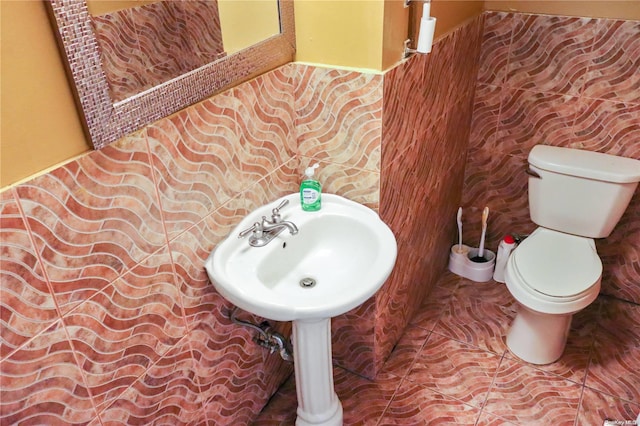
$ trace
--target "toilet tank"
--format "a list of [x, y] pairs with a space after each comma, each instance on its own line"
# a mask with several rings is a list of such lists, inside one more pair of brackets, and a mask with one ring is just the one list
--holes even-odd
[[640, 161], [623, 157], [583, 150], [543, 145], [537, 145], [531, 150], [528, 158], [529, 166], [529, 207], [532, 221], [540, 226], [575, 235], [592, 238], [603, 238], [609, 235], [626, 209], [640, 180]]

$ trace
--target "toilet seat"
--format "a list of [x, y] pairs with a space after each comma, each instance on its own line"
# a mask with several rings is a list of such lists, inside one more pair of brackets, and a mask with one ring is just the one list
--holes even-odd
[[513, 253], [513, 271], [523, 285], [543, 299], [551, 301], [569, 301], [579, 299], [589, 292], [594, 285], [599, 283], [602, 273], [602, 263], [596, 251], [595, 244], [592, 239], [563, 233], [543, 228], [539, 228], [523, 241]]
[[[514, 250], [508, 260], [505, 272], [505, 283], [512, 296], [525, 308], [544, 314], [569, 314], [577, 312], [587, 306], [597, 298], [601, 285], [602, 262], [597, 255], [594, 241], [588, 238], [574, 236], [539, 227]], [[567, 252], [569, 249], [577, 251], [571, 253]]]

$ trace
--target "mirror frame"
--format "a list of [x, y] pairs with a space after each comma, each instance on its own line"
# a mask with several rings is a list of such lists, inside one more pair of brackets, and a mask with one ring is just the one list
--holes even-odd
[[112, 101], [106, 76], [102, 68], [99, 48], [85, 0], [46, 0], [51, 19], [55, 25], [57, 38], [66, 60], [67, 71], [75, 87], [74, 93], [86, 134], [96, 150], [155, 121], [288, 62], [293, 61], [296, 47], [293, 0], [278, 0], [280, 23], [280, 33], [247, 48], [191, 71], [166, 82], [118, 102]]

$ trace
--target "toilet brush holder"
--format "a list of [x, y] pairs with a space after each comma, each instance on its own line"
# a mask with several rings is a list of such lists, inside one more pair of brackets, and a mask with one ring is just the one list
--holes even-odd
[[458, 275], [476, 282], [486, 282], [492, 279], [496, 256], [494, 252], [484, 249], [482, 258], [486, 261], [480, 262], [470, 260], [477, 256], [479, 251], [478, 248], [455, 244], [451, 248], [448, 267], [450, 271]]

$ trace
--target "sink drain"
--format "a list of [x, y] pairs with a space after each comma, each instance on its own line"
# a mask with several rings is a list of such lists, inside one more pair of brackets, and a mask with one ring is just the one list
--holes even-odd
[[304, 288], [310, 288], [315, 286], [316, 284], [316, 280], [312, 278], [308, 277], [304, 277], [306, 278], [302, 278], [299, 282], [300, 286]]

